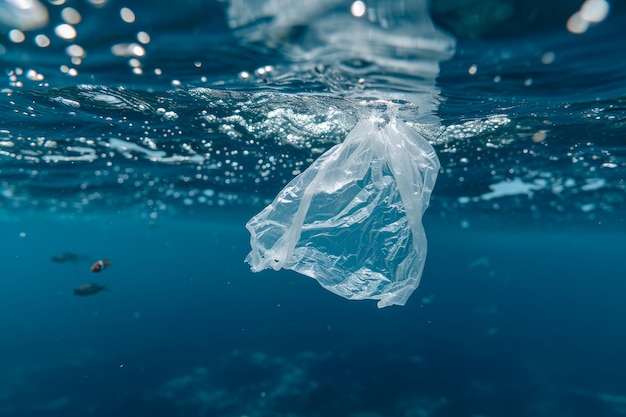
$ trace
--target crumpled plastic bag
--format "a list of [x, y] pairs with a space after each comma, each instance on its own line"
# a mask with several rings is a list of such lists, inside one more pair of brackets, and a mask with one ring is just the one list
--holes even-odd
[[427, 243], [421, 217], [428, 206], [440, 165], [433, 147], [419, 134], [397, 118], [385, 114], [381, 117], [362, 118], [348, 135], [344, 142], [333, 147], [321, 156], [307, 169], [282, 189], [271, 204], [249, 220], [246, 226], [251, 235], [251, 251], [246, 259], [254, 273], [270, 267], [276, 270], [287, 268], [315, 279], [326, 289], [348, 299], [376, 299], [378, 308], [394, 305], [404, 305], [413, 291], [418, 287], [426, 258]]

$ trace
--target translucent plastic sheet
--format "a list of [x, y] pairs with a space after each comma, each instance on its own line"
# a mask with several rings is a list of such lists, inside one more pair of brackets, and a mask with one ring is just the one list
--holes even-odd
[[[374, 64], [384, 68], [386, 74], [395, 73], [434, 79], [439, 73], [438, 61], [448, 59], [454, 54], [455, 39], [433, 25], [429, 11], [430, 0], [369, 0], [365, 2], [355, 2], [351, 0], [229, 0], [227, 10], [227, 20], [234, 33], [244, 44], [254, 48], [278, 50], [293, 62], [297, 62], [301, 72], [303, 63], [308, 62], [314, 67], [327, 65], [332, 67], [355, 60], [364, 60], [370, 65]], [[349, 10], [356, 3], [362, 3], [366, 17], [358, 17]], [[345, 71], [348, 66], [342, 64], [341, 68]]]
[[440, 165], [434, 149], [423, 137], [394, 116], [362, 118], [342, 143], [329, 150], [279, 192], [274, 201], [245, 225], [251, 234], [251, 251], [246, 260], [255, 272], [268, 268], [293, 270], [315, 279], [326, 289], [348, 299], [377, 299], [379, 308], [391, 305], [403, 305], [419, 284], [427, 253], [427, 244], [422, 222], [422, 216], [427, 207]]

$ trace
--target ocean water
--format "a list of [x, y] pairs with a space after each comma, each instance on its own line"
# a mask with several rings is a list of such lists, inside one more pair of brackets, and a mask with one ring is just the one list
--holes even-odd
[[[0, 81], [0, 242], [3, 262], [0, 283], [0, 416], [258, 416], [435, 417], [626, 416], [625, 260], [626, 236], [626, 59], [623, 53], [626, 11], [622, 3], [598, 0], [546, 2], [509, 0], [355, 1], [238, 0], [222, 1], [57, 0], [25, 2], [0, 0], [0, 62], [6, 74]], [[421, 283], [405, 306], [378, 309], [374, 300], [350, 301], [324, 290], [316, 281], [287, 270], [252, 273], [244, 261], [251, 248], [245, 223], [273, 199], [283, 186], [334, 145], [341, 143], [360, 118], [389, 107], [434, 146], [442, 166], [424, 221], [429, 251]], [[90, 296], [76, 296], [73, 289], [92, 282], [108, 288]], [[89, 269], [100, 258], [112, 264], [97, 274]]]

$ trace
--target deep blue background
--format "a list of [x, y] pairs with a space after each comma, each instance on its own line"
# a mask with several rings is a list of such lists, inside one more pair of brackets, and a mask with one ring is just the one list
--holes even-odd
[[[3, 276], [0, 300], [2, 307], [2, 402], [1, 415], [314, 415], [354, 415], [358, 412], [374, 412], [384, 416], [409, 415], [420, 407], [436, 415], [614, 415], [622, 400], [602, 401], [601, 394], [619, 395], [623, 388], [625, 339], [621, 327], [625, 286], [620, 276], [622, 234], [590, 229], [582, 233], [528, 230], [493, 228], [478, 224], [465, 228], [428, 217], [429, 256], [422, 283], [407, 305], [378, 310], [373, 302], [346, 301], [322, 289], [315, 281], [290, 272], [252, 274], [242, 261], [248, 250], [248, 237], [243, 225], [249, 213], [208, 211], [193, 219], [162, 218], [153, 224], [115, 213], [83, 219], [34, 217], [2, 224]], [[75, 297], [71, 289], [88, 281], [109, 285], [109, 290], [90, 297]], [[85, 257], [76, 263], [54, 264], [50, 256], [69, 250]], [[99, 275], [89, 271], [90, 263], [104, 256], [114, 264]], [[176, 378], [188, 378], [174, 393], [176, 398], [166, 398], [164, 386]], [[221, 390], [228, 392], [227, 399], [202, 399], [202, 395]], [[262, 396], [267, 387], [284, 387], [286, 393]], [[194, 374], [196, 368], [205, 368], [206, 373]]]

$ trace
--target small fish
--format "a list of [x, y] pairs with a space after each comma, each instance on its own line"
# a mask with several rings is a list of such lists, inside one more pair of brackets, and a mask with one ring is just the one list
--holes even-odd
[[78, 261], [78, 257], [76, 254], [69, 252], [64, 252], [57, 255], [52, 256], [51, 260], [56, 263], [64, 263], [68, 262], [75, 263]]
[[91, 266], [91, 271], [94, 272], [98, 272], [102, 271], [112, 264], [111, 263], [105, 259], [100, 259], [102, 260], [99, 260]]
[[75, 288], [73, 291], [75, 295], [82, 296], [93, 295], [103, 290], [107, 290], [107, 288], [108, 287], [97, 284], [92, 284], [87, 284], [79, 285], [81, 286]]

